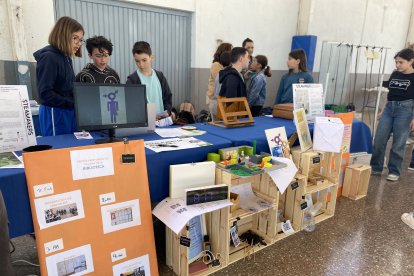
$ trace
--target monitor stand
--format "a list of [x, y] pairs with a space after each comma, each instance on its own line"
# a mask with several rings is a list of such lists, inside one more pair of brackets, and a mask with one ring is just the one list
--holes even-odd
[[109, 137], [107, 138], [95, 140], [95, 144], [110, 143], [117, 142], [121, 142], [124, 140], [121, 138], [116, 138], [115, 135], [115, 129], [111, 128], [112, 129], [108, 129], [108, 135]]

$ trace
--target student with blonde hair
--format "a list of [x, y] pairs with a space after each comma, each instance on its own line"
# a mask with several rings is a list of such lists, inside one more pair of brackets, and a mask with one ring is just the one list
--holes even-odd
[[69, 17], [61, 17], [56, 23], [51, 32], [48, 39], [49, 45], [35, 52], [33, 55], [37, 62], [36, 69], [37, 86], [40, 102], [39, 116], [41, 131], [43, 136], [48, 136], [73, 133], [76, 129], [76, 125], [74, 108], [73, 84], [75, 77], [72, 61], [73, 56], [82, 57], [81, 47], [83, 42], [84, 30], [81, 24], [75, 20]]

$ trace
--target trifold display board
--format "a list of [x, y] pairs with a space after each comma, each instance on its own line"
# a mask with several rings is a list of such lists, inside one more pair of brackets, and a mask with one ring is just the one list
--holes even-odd
[[155, 247], [146, 164], [143, 140], [108, 144], [35, 152], [23, 154], [41, 272], [42, 275], [81, 275], [91, 273], [95, 275], [158, 275], [157, 261]]

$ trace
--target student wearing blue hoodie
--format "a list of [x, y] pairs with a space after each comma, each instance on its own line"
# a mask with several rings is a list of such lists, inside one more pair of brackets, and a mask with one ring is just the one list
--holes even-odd
[[73, 84], [75, 80], [75, 76], [72, 63], [72, 56], [82, 57], [81, 47], [83, 42], [84, 30], [81, 24], [75, 20], [69, 17], [61, 17], [56, 23], [51, 32], [48, 39], [49, 45], [37, 51], [33, 55], [37, 62], [36, 70], [37, 86], [40, 100], [39, 117], [41, 131], [43, 136], [52, 136], [73, 133], [76, 129], [76, 123], [74, 109]]
[[262, 55], [257, 55], [254, 59], [252, 64], [250, 68], [256, 73], [251, 79], [250, 88], [249, 86], [248, 102], [252, 115], [252, 116], [256, 117], [261, 115], [261, 111], [263, 106], [265, 102], [266, 94], [266, 76], [271, 78], [271, 71], [268, 65], [268, 60], [266, 56]]
[[287, 64], [289, 72], [283, 76], [280, 82], [276, 97], [275, 103], [273, 104], [293, 103], [293, 91], [292, 84], [303, 83], [313, 83], [314, 81], [312, 76], [307, 71], [307, 67], [306, 54], [303, 49], [298, 49], [290, 52], [288, 56]]

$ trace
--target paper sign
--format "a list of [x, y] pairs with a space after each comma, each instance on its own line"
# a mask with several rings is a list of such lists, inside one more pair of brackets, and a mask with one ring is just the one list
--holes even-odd
[[99, 199], [100, 205], [103, 205], [115, 202], [116, 201], [115, 197], [115, 193], [113, 192], [105, 194], [103, 194], [99, 195]]
[[42, 196], [49, 195], [54, 193], [54, 190], [53, 183], [48, 183], [44, 184], [33, 186], [34, 192], [36, 198]]
[[283, 233], [285, 233], [286, 235], [290, 235], [295, 233], [295, 232], [291, 224], [290, 220], [285, 221], [287, 222], [282, 223], [282, 228], [281, 226]]
[[139, 200], [135, 199], [130, 201], [117, 203], [117, 204], [106, 205], [101, 207], [101, 211], [103, 226], [103, 230], [104, 234], [139, 225], [141, 224], [141, 217], [139, 204]]
[[119, 250], [118, 250], [111, 253], [111, 258], [113, 263], [114, 262], [118, 261], [127, 257], [126, 254], [126, 249], [124, 248]]
[[85, 217], [82, 198], [80, 189], [75, 191], [64, 193], [46, 197], [38, 198], [34, 200], [35, 204], [36, 214], [40, 229], [44, 229], [53, 226], [75, 220], [80, 219]]
[[198, 204], [187, 206], [184, 198], [166, 198], [157, 205], [153, 210], [153, 214], [171, 229], [175, 233], [178, 235], [179, 233], [188, 222], [192, 218], [199, 215], [217, 210], [226, 207], [233, 205], [229, 200], [223, 200], [206, 203]]
[[266, 129], [265, 132], [266, 136], [270, 150], [270, 152], [272, 156], [279, 157], [290, 157], [290, 150], [288, 141], [286, 133], [285, 127], [278, 127], [280, 128]]
[[253, 191], [251, 185], [251, 183], [245, 183], [243, 184], [235, 185], [231, 187], [232, 194], [233, 193], [235, 193], [239, 195], [240, 201], [240, 205], [239, 205], [241, 209], [252, 212], [259, 212], [263, 210], [265, 210], [271, 207], [272, 207], [272, 203], [269, 202], [261, 198], [256, 196]]
[[273, 157], [274, 160], [280, 162], [285, 163], [287, 166], [278, 170], [268, 171], [269, 176], [271, 177], [273, 181], [276, 185], [281, 193], [283, 194], [286, 189], [295, 177], [296, 173], [298, 170], [293, 161], [290, 158]]
[[344, 129], [344, 125], [341, 119], [337, 118], [329, 117], [331, 118], [325, 117], [316, 117], [315, 119], [313, 147], [313, 150], [317, 151], [330, 152], [334, 152], [338, 153], [341, 152], [341, 148], [343, 139]]
[[37, 144], [29, 100], [26, 86], [22, 85], [0, 85], [0, 123], [1, 127], [0, 136], [0, 153], [5, 152], [19, 151], [26, 147]]
[[91, 244], [86, 245], [69, 250], [47, 257], [46, 258], [46, 262], [48, 275], [82, 275], [90, 273], [94, 271], [93, 258], [92, 260]]
[[45, 254], [50, 254], [60, 250], [63, 250], [64, 248], [63, 243], [63, 239], [58, 239], [44, 244], [45, 252]]
[[120, 275], [151, 275], [151, 273], [149, 263], [149, 259], [148, 255], [143, 255], [145, 256], [138, 257], [113, 266], [113, 275], [119, 276]]
[[114, 168], [113, 159], [112, 148], [95, 148], [97, 149], [74, 150], [70, 152], [71, 159], [72, 171], [73, 180], [76, 180], [92, 178], [105, 176], [114, 175]]

